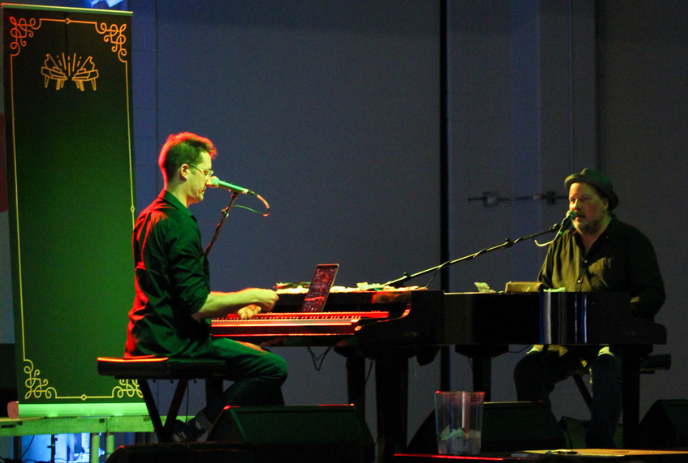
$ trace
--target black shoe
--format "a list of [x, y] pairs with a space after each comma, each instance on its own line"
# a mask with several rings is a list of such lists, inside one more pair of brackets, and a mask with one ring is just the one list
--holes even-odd
[[205, 429], [201, 428], [196, 421], [192, 419], [188, 422], [183, 422], [179, 420], [176, 420], [173, 430], [172, 436], [175, 442], [197, 442], [205, 433]]

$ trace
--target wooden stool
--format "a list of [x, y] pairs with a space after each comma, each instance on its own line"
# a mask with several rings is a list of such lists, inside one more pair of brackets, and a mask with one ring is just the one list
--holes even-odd
[[[624, 448], [631, 448], [636, 445], [640, 437], [639, 428], [640, 374], [652, 374], [659, 370], [668, 370], [671, 366], [671, 354], [664, 354], [648, 355], [646, 346], [634, 346], [621, 346], [622, 352], [622, 389], [623, 443]], [[590, 409], [592, 398], [580, 375], [572, 375], [578, 389]]]
[[[653, 374], [657, 371], [662, 370], [669, 370], [671, 367], [671, 354], [656, 354], [654, 355], [650, 355], [640, 358], [640, 363], [639, 374]], [[585, 373], [572, 375], [575, 384], [588, 408], [590, 410], [592, 402], [592, 397], [584, 382], [583, 377]]]
[[[210, 359], [189, 359], [147, 356], [126, 358], [110, 357], [98, 357], [98, 374], [108, 376], [113, 376], [117, 379], [128, 379], [137, 381], [159, 442], [173, 442], [173, 429], [189, 380], [198, 379], [206, 379], [206, 398], [208, 402], [222, 392], [222, 379], [228, 378], [229, 370], [224, 360]], [[162, 423], [161, 416], [152, 394], [148, 381], [161, 379], [178, 380], [172, 401], [166, 415], [166, 422]]]

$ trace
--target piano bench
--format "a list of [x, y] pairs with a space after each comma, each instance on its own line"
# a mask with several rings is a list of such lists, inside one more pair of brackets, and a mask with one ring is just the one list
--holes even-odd
[[[662, 370], [669, 370], [671, 367], [671, 354], [651, 354], [640, 358], [640, 363], [639, 374], [653, 374], [657, 371]], [[584, 373], [574, 374], [573, 378], [577, 387], [587, 406], [590, 410], [592, 401], [592, 397], [583, 380]]]
[[648, 355], [640, 359], [640, 374], [652, 374], [660, 370], [667, 370], [671, 369], [671, 354], [657, 354], [653, 355]]
[[[97, 357], [98, 374], [106, 376], [112, 376], [117, 379], [123, 379], [136, 380], [142, 395], [159, 442], [173, 442], [172, 431], [183, 399], [188, 387], [188, 381], [196, 379], [206, 379], [206, 400], [209, 402], [222, 392], [222, 380], [229, 377], [229, 368], [224, 360], [208, 359], [189, 359], [147, 356], [138, 357]], [[161, 379], [177, 380], [175, 391], [163, 424], [148, 381]]]

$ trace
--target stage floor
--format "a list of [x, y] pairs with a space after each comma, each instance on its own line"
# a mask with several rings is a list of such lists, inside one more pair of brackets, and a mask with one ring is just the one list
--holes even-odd
[[490, 453], [468, 456], [464, 456], [409, 454], [395, 454], [393, 463], [439, 463], [443, 461], [469, 462], [492, 461], [548, 462], [572, 463], [577, 462], [593, 463], [602, 462], [609, 463], [610, 461], [617, 462], [652, 463], [679, 463], [688, 462], [688, 450], [649, 450], [627, 449], [563, 449], [559, 450], [528, 450], [510, 453]]

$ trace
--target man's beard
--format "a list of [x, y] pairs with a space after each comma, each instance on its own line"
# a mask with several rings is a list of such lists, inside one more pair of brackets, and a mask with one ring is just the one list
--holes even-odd
[[579, 222], [574, 222], [574, 226], [578, 232], [582, 235], [593, 235], [600, 231], [601, 228], [604, 221], [604, 217], [594, 221], [587, 221], [583, 223]]

